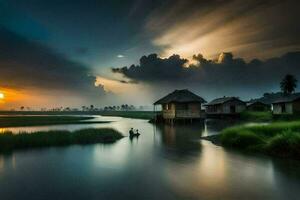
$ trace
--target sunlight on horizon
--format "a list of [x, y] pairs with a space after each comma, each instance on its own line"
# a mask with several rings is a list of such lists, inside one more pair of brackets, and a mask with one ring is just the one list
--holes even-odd
[[5, 95], [1, 92], [0, 93], [0, 99], [4, 99]]

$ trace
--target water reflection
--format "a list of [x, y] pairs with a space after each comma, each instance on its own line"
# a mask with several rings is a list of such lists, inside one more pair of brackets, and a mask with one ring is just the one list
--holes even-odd
[[221, 119], [207, 119], [205, 122], [205, 128], [203, 134], [203, 136], [207, 136], [212, 135], [219, 134], [220, 131], [227, 127], [239, 124], [240, 122], [235, 120]]
[[131, 142], [135, 139], [138, 141], [138, 139], [140, 135], [130, 135], [129, 138]]
[[8, 168], [8, 169], [10, 168], [11, 169], [15, 169], [16, 165], [16, 160], [14, 155], [13, 154], [11, 155], [0, 155], [0, 176], [1, 174], [4, 170]]
[[[58, 195], [62, 199], [123, 199], [283, 199], [287, 196], [291, 199], [297, 199], [300, 194], [300, 165], [299, 161], [275, 160], [265, 156], [249, 155], [220, 147], [199, 139], [204, 135], [218, 134], [220, 130], [235, 123], [231, 121], [209, 120], [205, 124], [183, 125], [162, 125], [156, 126], [149, 123], [145, 120], [118, 118], [109, 118], [112, 123], [106, 124], [51, 126], [34, 127], [46, 129], [59, 128], [66, 128], [70, 130], [89, 127], [110, 127], [119, 130], [124, 136], [128, 136], [128, 130], [132, 127], [140, 130], [141, 134], [138, 138], [126, 137], [113, 144], [105, 145], [101, 144], [81, 146], [75, 145], [69, 147], [15, 152], [7, 156], [0, 156], [0, 187], [1, 199], [22, 199], [25, 195], [34, 199], [57, 199]], [[51, 188], [50, 192], [44, 188]], [[27, 130], [32, 127], [23, 127]]]
[[204, 124], [196, 124], [184, 125], [180, 124], [176, 125], [170, 125], [164, 124], [166, 125], [160, 125], [156, 127], [156, 130], [160, 135], [163, 146], [162, 146], [167, 154], [166, 156], [170, 156], [168, 157], [171, 158], [177, 157], [177, 158], [182, 160], [186, 157], [195, 156], [195, 155], [200, 153], [201, 151], [201, 144], [199, 140], [202, 135], [204, 128]]

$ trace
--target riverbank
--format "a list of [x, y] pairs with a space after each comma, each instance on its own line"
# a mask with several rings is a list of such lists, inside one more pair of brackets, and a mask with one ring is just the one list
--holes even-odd
[[65, 116], [70, 115], [95, 115], [110, 116], [114, 116], [130, 118], [141, 119], [153, 119], [155, 116], [155, 112], [151, 111], [0, 111], [0, 115], [22, 115], [26, 116], [31, 115], [50, 115], [48, 116], [63, 115]]
[[270, 111], [245, 111], [240, 114], [240, 119], [243, 121], [260, 122], [269, 122], [273, 120], [272, 112]]
[[75, 144], [82, 144], [105, 143], [111, 143], [123, 138], [123, 135], [119, 132], [113, 129], [109, 128], [94, 129], [84, 129], [71, 132], [71, 131], [56, 130], [50, 131], [43, 131], [28, 133], [25, 132], [17, 134], [13, 134], [12, 132], [5, 132], [0, 135], [0, 152], [8, 152], [19, 149], [40, 148], [44, 147], [57, 146], [65, 146]]
[[110, 123], [107, 121], [86, 121], [95, 118], [93, 117], [71, 116], [28, 116], [24, 115], [26, 116], [0, 116], [0, 127], [13, 127], [28, 126], [49, 125], [54, 125], [75, 124], [81, 124], [100, 123]]
[[241, 121], [256, 122], [271, 122], [292, 121], [296, 121], [300, 119], [300, 115], [298, 114], [292, 114], [294, 115], [289, 114], [273, 115], [271, 111], [250, 111], [246, 110], [240, 114], [240, 119]]
[[295, 121], [291, 122], [276, 122], [265, 125], [246, 126], [246, 125], [237, 126], [224, 129], [219, 135], [210, 136], [203, 138], [209, 140], [215, 144], [220, 145], [226, 147], [238, 149], [245, 151], [263, 153], [275, 156], [283, 157], [288, 158], [300, 159], [300, 121]]

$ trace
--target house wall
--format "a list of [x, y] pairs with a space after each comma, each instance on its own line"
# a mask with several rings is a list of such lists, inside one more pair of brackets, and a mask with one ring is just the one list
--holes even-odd
[[293, 103], [293, 113], [300, 114], [300, 99], [295, 101]]
[[175, 104], [174, 103], [170, 103], [168, 104], [163, 104], [162, 106], [163, 110], [175, 110]]
[[232, 101], [225, 102], [223, 106], [224, 106], [224, 113], [229, 113], [227, 114], [231, 113], [230, 107], [233, 106], [235, 106], [235, 113], [240, 113], [246, 109], [246, 104], [238, 100], [230, 100]]
[[286, 103], [286, 113], [289, 114], [293, 114], [293, 103]]
[[207, 106], [206, 108], [206, 112], [209, 114], [232, 114], [231, 111], [231, 106], [234, 106], [235, 108], [235, 113], [239, 113], [245, 110], [246, 109], [246, 105], [243, 103], [237, 100], [232, 100], [227, 102], [226, 102], [223, 104]]
[[246, 109], [246, 106], [244, 105], [223, 105], [223, 113], [227, 114], [231, 114], [231, 106], [235, 106], [235, 113], [240, 113]]
[[281, 104], [273, 104], [272, 106], [273, 110], [273, 114], [281, 114], [282, 112], [281, 108]]
[[196, 103], [198, 102], [192, 103], [193, 102], [185, 104], [184, 105], [180, 104], [176, 104], [176, 118], [182, 118], [187, 119], [200, 118], [201, 116], [201, 103]]
[[[293, 103], [289, 102], [285, 103], [273, 104], [273, 114], [293, 114]], [[282, 109], [284, 105], [285, 107], [285, 111], [284, 113]]]
[[250, 105], [248, 107], [247, 105], [247, 110], [254, 111], [268, 111], [270, 110], [270, 106], [266, 105], [267, 104], [258, 103], [254, 103]]
[[206, 113], [212, 114], [216, 114], [223, 113], [223, 105], [219, 104], [220, 105], [214, 105], [206, 106], [206, 107], [205, 109]]
[[188, 106], [188, 110], [199, 112], [197, 111], [201, 111], [201, 103], [189, 103]]
[[163, 118], [166, 119], [185, 118], [200, 118], [201, 108], [201, 103], [172, 103], [164, 105], [163, 106]]
[[162, 109], [163, 107], [162, 114], [164, 119], [171, 119], [175, 118], [175, 105], [174, 103], [171, 103], [167, 104], [163, 104]]

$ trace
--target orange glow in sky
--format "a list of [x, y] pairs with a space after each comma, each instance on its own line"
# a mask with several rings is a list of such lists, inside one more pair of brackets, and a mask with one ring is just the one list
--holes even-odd
[[29, 96], [24, 94], [24, 91], [20, 90], [13, 89], [7, 88], [0, 88], [0, 109], [6, 109], [8, 105], [9, 107], [12, 106], [14, 106], [13, 107], [17, 105], [21, 102], [26, 99], [29, 99]]

